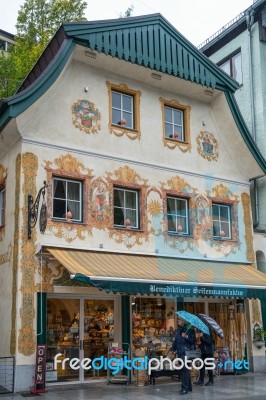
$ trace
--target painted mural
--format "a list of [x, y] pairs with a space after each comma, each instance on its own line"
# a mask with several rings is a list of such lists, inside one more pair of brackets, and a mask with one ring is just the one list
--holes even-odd
[[217, 161], [218, 159], [219, 154], [218, 149], [218, 143], [213, 134], [209, 132], [205, 131], [201, 131], [197, 136], [196, 140], [197, 142], [197, 150], [200, 155], [205, 159], [209, 161]]
[[[179, 175], [173, 176], [164, 181], [160, 181], [158, 186], [149, 186], [149, 181], [126, 164], [113, 171], [106, 171], [104, 176], [94, 176], [91, 169], [84, 165], [69, 153], [52, 161], [46, 161], [48, 189], [48, 229], [56, 237], [71, 243], [76, 240], [84, 240], [93, 235], [93, 229], [107, 230], [109, 238], [129, 249], [151, 241], [155, 241], [155, 249], [167, 253], [171, 247], [177, 254], [196, 255], [216, 259], [221, 259], [238, 253], [241, 249], [238, 228], [239, 197], [232, 189], [232, 185], [221, 184], [213, 185], [213, 180], [206, 181], [206, 190], [200, 193], [197, 187], [192, 186], [184, 177]], [[71, 178], [83, 181], [84, 191], [89, 196], [84, 196], [84, 221], [81, 225], [70, 221], [56, 221], [51, 218], [52, 180], [53, 175]], [[120, 229], [113, 226], [113, 186], [128, 188], [139, 191], [141, 215], [140, 230], [126, 229]], [[169, 234], [168, 230], [167, 209], [167, 199], [168, 195], [189, 198], [189, 212], [190, 234]], [[232, 217], [232, 240], [213, 238], [212, 202], [223, 202], [230, 205]], [[251, 220], [246, 213], [245, 223], [251, 226]], [[250, 260], [251, 256], [248, 249], [247, 254]], [[249, 199], [246, 204], [248, 208]]]
[[100, 122], [101, 117], [99, 111], [92, 102], [84, 99], [82, 99], [74, 103], [72, 107], [72, 121], [75, 127], [88, 134], [97, 132], [101, 129]]
[[91, 181], [91, 185], [89, 191], [89, 221], [90, 225], [96, 228], [100, 229], [104, 229], [108, 227], [112, 224], [112, 211], [110, 201], [110, 197], [111, 189], [110, 184], [101, 178], [98, 178]]
[[34, 354], [36, 342], [36, 333], [33, 324], [35, 316], [35, 306], [34, 302], [35, 292], [35, 270], [36, 264], [35, 260], [36, 246], [35, 244], [37, 239], [36, 228], [33, 228], [32, 233], [32, 239], [28, 241], [28, 236], [27, 221], [28, 223], [27, 206], [28, 194], [32, 194], [34, 198], [36, 195], [36, 181], [38, 166], [38, 159], [33, 153], [24, 153], [22, 156], [22, 167], [24, 174], [24, 183], [22, 187], [24, 198], [23, 219], [22, 228], [21, 261], [20, 265], [21, 275], [21, 285], [20, 289], [22, 298], [22, 302], [20, 310], [21, 320], [21, 326], [19, 330], [18, 343], [18, 351], [24, 355], [27, 356]]
[[[5, 168], [1, 163], [0, 165], [0, 187], [1, 189], [6, 186], [5, 185], [5, 184], [7, 176], [7, 168]], [[2, 241], [5, 233], [5, 223], [4, 225], [0, 227], [0, 241]]]
[[255, 256], [253, 246], [253, 228], [251, 214], [251, 204], [250, 197], [247, 193], [243, 193], [241, 196], [242, 205], [244, 214], [245, 237], [246, 243], [246, 254], [247, 260], [253, 263], [255, 262]]
[[11, 320], [10, 343], [10, 354], [14, 356], [16, 352], [17, 334], [16, 324], [17, 312], [17, 280], [19, 257], [19, 215], [20, 211], [19, 202], [20, 199], [19, 194], [21, 191], [21, 181], [20, 183], [21, 175], [21, 154], [18, 154], [16, 160], [15, 190], [14, 219], [14, 225], [15, 227], [14, 232], [13, 255], [12, 260], [13, 264], [13, 268], [12, 293], [12, 301]]
[[[71, 221], [52, 221], [52, 179], [53, 175], [70, 178], [78, 179], [84, 181], [84, 192], [87, 193], [89, 185], [88, 181], [92, 180], [92, 169], [86, 167], [78, 160], [70, 154], [67, 154], [58, 158], [53, 161], [45, 161], [45, 167], [47, 174], [47, 179], [46, 179], [48, 187], [47, 191], [48, 205], [48, 220], [47, 229], [53, 233], [55, 237], [64, 239], [66, 242], [70, 243], [76, 239], [85, 240], [87, 237], [92, 235], [91, 228], [89, 225], [71, 223]], [[88, 210], [88, 200], [85, 195], [84, 214], [84, 219], [87, 220]]]
[[106, 178], [112, 186], [120, 186], [127, 187], [134, 190], [134, 189], [139, 190], [140, 197], [139, 200], [139, 206], [141, 210], [145, 210], [143, 211], [140, 216], [141, 221], [140, 222], [141, 230], [136, 231], [128, 229], [114, 229], [112, 224], [109, 228], [109, 237], [114, 240], [118, 243], [124, 244], [127, 249], [131, 249], [133, 247], [137, 245], [142, 245], [150, 240], [150, 238], [153, 233], [153, 228], [150, 226], [147, 213], [147, 201], [148, 179], [143, 178], [138, 174], [133, 169], [126, 165], [112, 172], [106, 172]]

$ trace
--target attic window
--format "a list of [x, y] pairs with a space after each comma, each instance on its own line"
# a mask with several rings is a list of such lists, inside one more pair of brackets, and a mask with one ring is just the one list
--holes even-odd
[[140, 98], [141, 92], [136, 90], [131, 89], [126, 85], [122, 84], [118, 85], [109, 83], [111, 82], [106, 82], [108, 88], [109, 102], [109, 128], [110, 132], [118, 136], [126, 135], [131, 139], [140, 138]]
[[190, 106], [181, 104], [175, 100], [167, 100], [160, 98], [162, 108], [163, 130], [163, 139], [164, 145], [172, 149], [178, 146], [182, 151], [186, 151], [190, 150], [191, 146], [190, 139]]

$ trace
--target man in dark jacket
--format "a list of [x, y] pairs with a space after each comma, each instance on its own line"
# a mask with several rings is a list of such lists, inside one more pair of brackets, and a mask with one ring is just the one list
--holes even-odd
[[[203, 363], [206, 358], [213, 358], [214, 352], [214, 346], [212, 338], [210, 335], [204, 333], [200, 333], [200, 342], [201, 358], [203, 361]], [[204, 385], [205, 370], [205, 362], [200, 370], [200, 376], [198, 381], [193, 383], [202, 386]], [[206, 386], [210, 386], [214, 384], [213, 381], [213, 370], [208, 369], [208, 372], [209, 380], [205, 385]]]
[[[181, 319], [178, 319], [178, 327], [174, 342], [172, 346], [171, 351], [176, 352], [178, 358], [185, 360], [186, 350], [195, 350], [196, 344], [196, 338], [194, 329], [189, 325], [187, 325], [185, 321]], [[190, 391], [192, 391], [191, 381], [189, 368], [188, 370], [185, 365], [181, 370], [181, 381], [182, 383], [180, 393], [181, 395], [186, 394]]]

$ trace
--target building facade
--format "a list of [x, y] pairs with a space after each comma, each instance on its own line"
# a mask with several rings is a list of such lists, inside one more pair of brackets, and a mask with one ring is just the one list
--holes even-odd
[[[203, 43], [200, 47], [202, 52], [218, 65], [234, 79], [239, 83], [239, 87], [235, 94], [235, 97], [241, 112], [254, 140], [265, 158], [266, 154], [265, 129], [266, 124], [265, 101], [265, 95], [266, 91], [264, 78], [265, 74], [266, 38], [266, 2], [262, 0], [260, 1], [255, 1], [251, 7], [244, 11], [226, 26]], [[266, 242], [265, 236], [266, 228], [265, 195], [266, 185], [265, 175], [252, 181], [252, 204], [254, 225], [255, 243], [257, 264], [259, 269], [264, 272], [266, 271], [265, 246]], [[263, 306], [264, 321], [266, 321], [266, 305]]]
[[12, 34], [0, 29], [0, 51], [3, 51], [5, 55], [6, 54], [8, 53], [10, 46], [16, 45], [15, 44], [15, 36]]
[[[225, 331], [225, 338], [216, 345], [234, 359], [247, 357], [252, 371], [264, 368], [264, 349], [254, 343], [256, 329], [262, 324], [259, 298], [265, 298], [266, 278], [257, 269], [254, 251], [250, 191], [250, 180], [266, 172], [266, 164], [244, 123], [233, 96], [238, 85], [197, 50], [159, 14], [99, 22], [63, 24], [16, 94], [0, 104], [1, 148], [0, 169], [1, 199], [1, 292], [0, 313], [2, 320], [1, 356], [14, 355], [16, 360], [15, 391], [30, 389], [33, 384], [36, 344], [47, 345], [47, 385], [69, 382], [86, 382], [108, 377], [108, 371], [96, 369], [70, 369], [66, 358], [92, 359], [112, 354], [112, 347], [126, 349], [133, 356], [154, 347], [162, 354], [171, 346], [176, 325], [176, 310], [185, 309], [194, 313], [205, 312], [217, 319]], [[54, 368], [54, 357], [60, 360], [58, 368]]]

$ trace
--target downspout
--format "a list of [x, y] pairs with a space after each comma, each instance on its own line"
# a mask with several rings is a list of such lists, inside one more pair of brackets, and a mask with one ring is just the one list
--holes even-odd
[[252, 33], [251, 35], [252, 26], [254, 22], [254, 10], [249, 11], [251, 12], [247, 12], [246, 16], [246, 20], [248, 32], [248, 49], [249, 67], [250, 97], [250, 101], [251, 105], [250, 109], [251, 115], [251, 122], [252, 126], [251, 131], [254, 141], [256, 141], [255, 124], [254, 102], [254, 98], [253, 77], [253, 62], [252, 41]]
[[[256, 140], [255, 120], [254, 103], [254, 98], [253, 75], [253, 63], [252, 40], [252, 36], [251, 32], [254, 21], [254, 10], [252, 10], [247, 12], [246, 16], [246, 20], [248, 33], [248, 47], [249, 69], [249, 76], [250, 88], [249, 86], [250, 93], [250, 97], [251, 129], [251, 134], [255, 142]], [[254, 204], [255, 208], [254, 213], [254, 219], [253, 228], [256, 229], [259, 224], [259, 209], [258, 190], [257, 181], [255, 177], [254, 182]]]
[[253, 229], [256, 229], [258, 227], [259, 223], [259, 208], [258, 193], [257, 182], [257, 178], [255, 178], [254, 181], [254, 205], [255, 209], [254, 212], [254, 216]]

